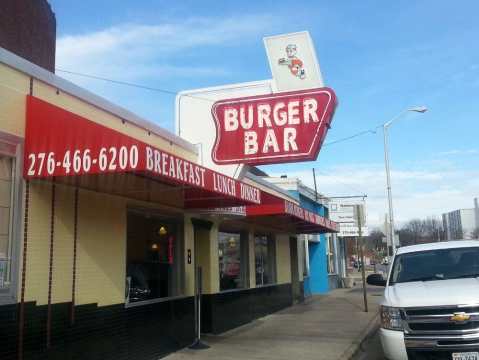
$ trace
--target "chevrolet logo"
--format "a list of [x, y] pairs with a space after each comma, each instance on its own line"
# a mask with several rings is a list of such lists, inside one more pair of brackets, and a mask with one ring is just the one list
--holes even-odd
[[450, 317], [450, 321], [455, 322], [464, 322], [469, 320], [471, 316], [470, 315], [463, 312], [457, 312], [459, 313], [454, 313], [453, 316]]

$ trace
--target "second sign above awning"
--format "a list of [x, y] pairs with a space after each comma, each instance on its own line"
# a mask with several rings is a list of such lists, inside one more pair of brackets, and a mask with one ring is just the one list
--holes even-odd
[[338, 224], [328, 219], [310, 211], [287, 200], [273, 204], [257, 205], [246, 206], [246, 215], [249, 217], [257, 217], [270, 218], [276, 226], [283, 226], [290, 231], [293, 231], [297, 234], [305, 234], [326, 233], [339, 232]]

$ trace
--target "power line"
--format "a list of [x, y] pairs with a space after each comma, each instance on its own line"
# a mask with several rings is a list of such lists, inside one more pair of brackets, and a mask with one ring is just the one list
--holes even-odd
[[[68, 74], [102, 81], [109, 82], [114, 84], [137, 88], [150, 91], [158, 92], [170, 95], [176, 96], [180, 91], [177, 91], [154, 87], [118, 80], [112, 79], [105, 77], [89, 74], [72, 71], [58, 68], [56, 68], [56, 71]], [[382, 127], [382, 124], [377, 126], [372, 129], [364, 130], [349, 136], [336, 140], [323, 144], [323, 147], [332, 145], [350, 140], [368, 134], [376, 134], [378, 128]], [[196, 99], [207, 101], [213, 103], [216, 101], [211, 99], [189, 94], [184, 94], [184, 96]]]
[[368, 129], [370, 130], [364, 130], [349, 136], [336, 140], [326, 143], [322, 146], [328, 146], [346, 141], [350, 140], [357, 137], [368, 134], [375, 134], [378, 132], [376, 131], [378, 127], [377, 127], [373, 129], [375, 130]]
[[[104, 77], [67, 70], [56, 68], [55, 71], [73, 75], [93, 79], [130, 87], [139, 88], [145, 90], [163, 93], [165, 94], [172, 95], [176, 96], [180, 91], [176, 91], [148, 86], [119, 80], [112, 79]], [[201, 97], [189, 94], [184, 94], [184, 96], [192, 98], [199, 99], [213, 103], [217, 100], [210, 99]]]
[[361, 193], [366, 195], [366, 193], [362, 191], [358, 188], [340, 180], [339, 179], [337, 176], [330, 174], [324, 172], [316, 168], [314, 169], [320, 174], [331, 177], [337, 181], [345, 186], [350, 188], [355, 193]]

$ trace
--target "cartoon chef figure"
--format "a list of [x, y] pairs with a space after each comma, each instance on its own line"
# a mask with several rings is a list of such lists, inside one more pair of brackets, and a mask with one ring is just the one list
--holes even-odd
[[299, 59], [296, 55], [297, 51], [297, 46], [294, 44], [288, 44], [286, 50], [287, 58], [282, 58], [278, 60], [278, 65], [287, 65], [293, 75], [303, 80], [306, 76], [305, 74], [305, 70], [303, 67], [303, 61]]

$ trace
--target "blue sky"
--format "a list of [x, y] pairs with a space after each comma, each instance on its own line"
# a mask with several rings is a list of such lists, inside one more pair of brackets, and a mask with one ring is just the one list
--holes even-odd
[[[339, 106], [325, 142], [330, 142], [376, 126], [388, 120], [406, 108], [415, 105], [426, 105], [430, 110], [422, 115], [410, 114], [393, 125], [390, 136], [394, 203], [399, 222], [415, 217], [437, 216], [452, 209], [472, 207], [472, 198], [479, 195], [479, 149], [478, 138], [479, 90], [478, 1], [465, 0], [455, 4], [441, 0], [395, 1], [261, 1], [127, 1], [123, 0], [83, 1], [49, 0], [57, 17], [57, 64], [59, 68], [176, 91], [239, 82], [267, 79], [271, 77], [262, 41], [262, 36], [308, 30], [313, 38], [326, 84], [335, 90], [339, 99]], [[378, 132], [323, 148], [317, 161], [283, 166], [271, 166], [264, 168], [273, 174], [299, 175], [307, 184], [312, 184], [311, 167], [318, 169], [320, 191], [329, 195], [368, 194], [370, 223], [378, 223], [386, 210], [382, 133]], [[63, 76], [171, 130], [174, 122], [174, 96], [116, 85], [57, 72]]]

